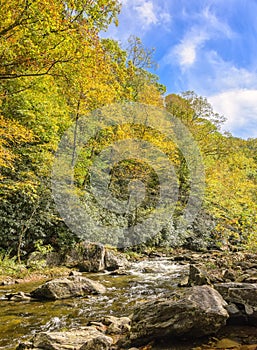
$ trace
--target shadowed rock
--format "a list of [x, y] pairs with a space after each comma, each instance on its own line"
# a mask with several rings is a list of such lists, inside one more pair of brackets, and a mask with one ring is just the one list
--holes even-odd
[[185, 337], [200, 337], [214, 333], [227, 323], [228, 313], [225, 308], [226, 303], [218, 292], [209, 286], [197, 286], [176, 293], [169, 299], [161, 299], [145, 303], [136, 307], [132, 318], [131, 333], [131, 338], [132, 344], [139, 345], [157, 338], [182, 336]]

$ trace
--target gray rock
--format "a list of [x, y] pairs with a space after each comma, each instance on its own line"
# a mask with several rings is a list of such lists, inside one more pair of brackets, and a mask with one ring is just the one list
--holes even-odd
[[118, 269], [116, 270], [112, 271], [111, 270], [110, 275], [118, 276], [131, 275], [131, 272], [124, 269]]
[[5, 296], [8, 300], [13, 301], [19, 302], [22, 301], [30, 301], [31, 299], [31, 295], [29, 293], [25, 293], [21, 291], [22, 292], [14, 293], [6, 294]]
[[69, 276], [82, 276], [82, 272], [78, 271], [70, 271]]
[[257, 284], [245, 283], [231, 282], [227, 282], [229, 283], [219, 283], [214, 285], [214, 287], [223, 297], [227, 302], [239, 304], [249, 304], [247, 305], [257, 306]]
[[181, 290], [175, 294], [169, 299], [161, 299], [154, 301], [147, 302], [136, 307], [132, 319], [131, 330], [131, 334], [130, 338], [133, 345], [139, 345], [158, 338], [177, 336], [190, 337], [200, 337], [206, 335], [213, 334], [226, 324], [226, 321], [229, 315], [225, 308], [226, 303], [218, 292], [209, 286], [198, 286]]
[[104, 260], [105, 265], [105, 269], [109, 271], [112, 271], [120, 269], [124, 269], [129, 266], [129, 263], [127, 259], [121, 254], [117, 252], [115, 252], [111, 250], [106, 249]]
[[82, 242], [78, 244], [66, 254], [65, 265], [72, 268], [78, 267], [81, 272], [97, 272], [105, 270], [105, 264], [104, 260], [105, 254], [105, 250], [104, 246], [98, 243]]
[[72, 350], [110, 350], [113, 343], [113, 339], [109, 337], [100, 332], [93, 327], [86, 327], [81, 330], [68, 331], [64, 332], [42, 332], [36, 335], [27, 343], [23, 343], [18, 346], [16, 350], [28, 349], [61, 350], [67, 349]]
[[45, 283], [33, 291], [31, 292], [31, 296], [36, 299], [43, 300], [52, 300], [63, 299], [73, 297], [84, 296], [90, 294], [100, 294], [105, 293], [105, 287], [101, 284], [99, 282], [93, 281], [85, 277], [75, 276], [70, 277], [62, 278], [52, 280]]
[[108, 316], [103, 319], [102, 323], [108, 327], [107, 333], [110, 334], [117, 334], [128, 333], [130, 330], [130, 325], [131, 321], [130, 318], [126, 317], [120, 317], [120, 318], [112, 316]]
[[208, 277], [205, 275], [203, 273], [199, 268], [194, 265], [190, 264], [189, 272], [188, 285], [188, 286], [192, 286], [211, 285], [211, 283]]
[[235, 281], [236, 277], [234, 271], [229, 269], [226, 269], [223, 274], [223, 278], [226, 280]]
[[77, 244], [74, 248], [67, 252], [65, 260], [65, 265], [71, 268], [78, 268], [82, 272], [97, 272], [105, 270], [112, 271], [119, 269], [124, 269], [129, 266], [128, 260], [121, 254], [113, 250], [107, 249], [102, 244], [96, 243], [82, 242]]
[[[229, 305], [228, 310], [230, 317], [230, 321], [234, 324], [238, 324], [247, 323], [253, 325], [257, 325], [257, 284], [243, 283], [232, 282], [230, 283], [225, 283], [215, 284], [214, 287], [223, 297], [227, 301]], [[235, 305], [239, 311], [237, 312], [231, 312], [235, 309], [230, 305]]]

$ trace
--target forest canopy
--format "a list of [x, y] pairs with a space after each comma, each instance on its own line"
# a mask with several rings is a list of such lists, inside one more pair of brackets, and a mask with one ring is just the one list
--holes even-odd
[[[184, 157], [172, 142], [149, 128], [145, 130], [127, 125], [100, 133], [86, 145], [75, 167], [75, 177], [79, 191], [87, 191], [87, 178], [90, 166], [99, 152], [112, 142], [130, 137], [145, 138], [165, 153], [175, 167], [179, 186], [178, 204], [171, 220], [171, 227], [156, 233], [156, 237], [144, 243], [150, 245], [159, 245], [199, 247], [219, 247], [233, 243], [251, 249], [257, 249], [257, 146], [257, 139], [244, 140], [222, 132], [220, 128], [224, 118], [216, 113], [206, 99], [191, 91], [165, 95], [166, 89], [152, 71], [154, 65], [153, 50], [144, 47], [140, 38], [131, 37], [125, 50], [116, 40], [101, 38], [100, 32], [108, 28], [111, 23], [118, 25], [118, 16], [121, 6], [117, 0], [71, 0], [65, 1], [33, 0], [0, 0], [0, 162], [1, 171], [0, 197], [0, 248], [6, 250], [12, 247], [12, 254], [24, 256], [33, 250], [36, 241], [40, 240], [59, 249], [79, 239], [69, 230], [55, 207], [51, 192], [51, 175], [54, 156], [64, 132], [82, 117], [101, 107], [115, 103], [134, 102], [153, 106], [165, 110], [178, 119], [188, 128], [198, 144], [205, 168], [206, 186], [202, 208], [194, 224], [183, 232], [176, 232], [176, 221], [187, 201], [190, 184], [188, 170]], [[127, 174], [147, 184], [148, 201], [144, 202], [137, 216], [138, 220], [155, 202], [152, 196], [158, 196], [158, 182], [154, 173], [146, 164], [129, 160], [120, 163], [114, 168], [111, 186], [116, 196], [127, 198]]]

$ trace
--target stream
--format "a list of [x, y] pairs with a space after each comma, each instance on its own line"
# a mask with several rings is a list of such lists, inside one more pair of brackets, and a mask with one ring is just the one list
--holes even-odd
[[102, 317], [107, 315], [120, 316], [129, 316], [132, 312], [134, 305], [141, 302], [166, 295], [175, 289], [178, 283], [188, 272], [188, 266], [175, 264], [167, 258], [159, 258], [133, 263], [129, 271], [130, 275], [117, 276], [106, 273], [85, 273], [83, 275], [100, 282], [107, 288], [107, 292], [103, 295], [89, 296], [85, 298], [77, 298], [54, 301], [41, 302], [37, 301], [29, 302], [14, 302], [2, 300], [5, 294], [21, 291], [26, 292], [30, 292], [38, 286], [44, 281], [26, 283], [0, 287], [0, 349], [12, 350], [15, 349], [19, 342], [29, 339], [34, 334], [41, 331], [65, 330], [85, 325], [91, 320], [97, 321]]

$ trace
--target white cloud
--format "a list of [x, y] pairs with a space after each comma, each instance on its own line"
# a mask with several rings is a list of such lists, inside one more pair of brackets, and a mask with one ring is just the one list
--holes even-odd
[[233, 90], [224, 92], [208, 97], [209, 102], [211, 103], [215, 111], [225, 116], [227, 120], [224, 125], [223, 129], [228, 130], [235, 136], [247, 138], [248, 137], [257, 137], [257, 89], [237, 89]]
[[[188, 69], [196, 63], [200, 57], [199, 53], [202, 53], [202, 49], [209, 40], [218, 38], [219, 37], [223, 37], [232, 38], [234, 34], [231, 29], [226, 23], [221, 21], [215, 14], [210, 11], [209, 7], [205, 7], [201, 13], [194, 14], [190, 13], [190, 15], [184, 12], [184, 20], [188, 22], [188, 26], [190, 29], [186, 31], [184, 35], [178, 44], [171, 48], [168, 53], [164, 56], [163, 61], [164, 64], [174, 64], [174, 62], [177, 62], [183, 70]], [[193, 26], [189, 24], [194, 23]]]
[[139, 1], [139, 4], [134, 6], [134, 8], [138, 15], [144, 27], [149, 25], [154, 24], [154, 25], [158, 23], [158, 20], [156, 14], [154, 10], [154, 6], [152, 2], [150, 1]]
[[215, 14], [211, 12], [209, 7], [206, 7], [203, 11], [201, 15], [204, 22], [205, 22], [206, 28], [209, 28], [213, 33], [215, 36], [215, 32], [218, 33], [222, 33], [222, 35], [228, 38], [231, 38], [235, 36], [235, 34], [229, 26], [228, 24], [223, 21], [220, 20]]
[[196, 60], [197, 56], [197, 51], [201, 46], [208, 38], [207, 34], [203, 32], [193, 32], [189, 34], [179, 43], [179, 44], [174, 47], [169, 55], [170, 56], [175, 56], [179, 63], [182, 68], [188, 67], [194, 64]]

